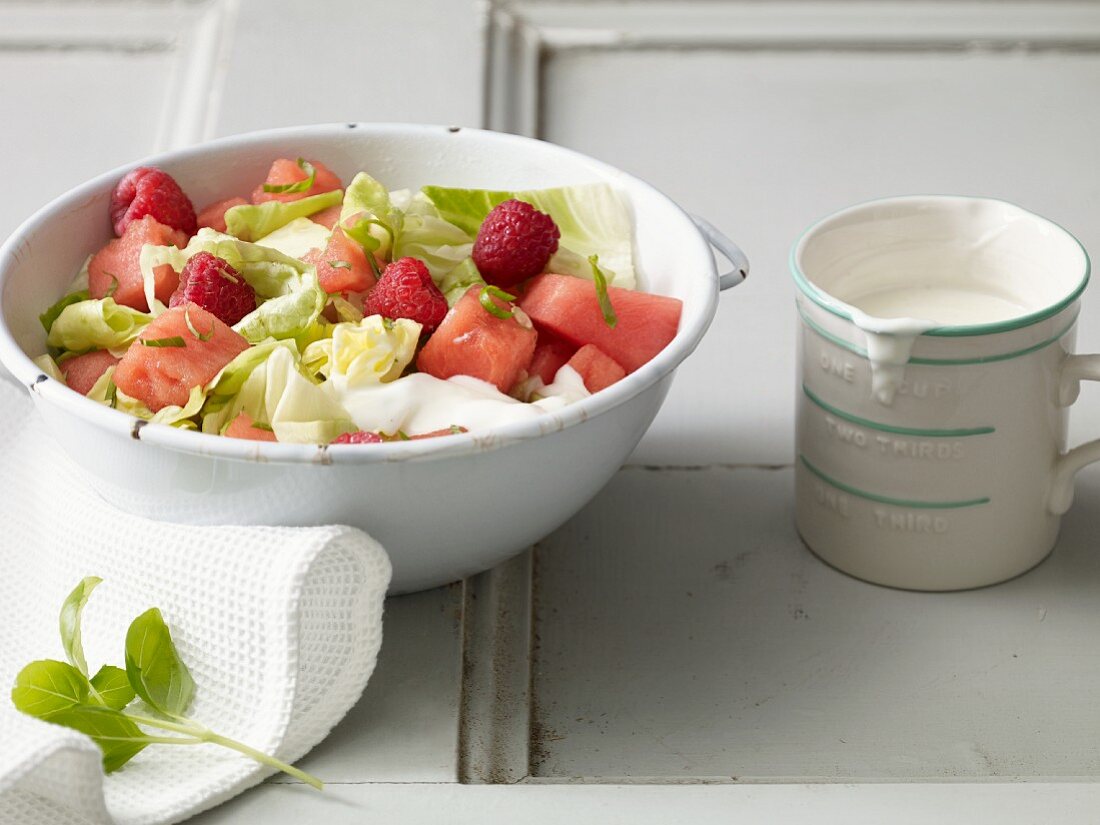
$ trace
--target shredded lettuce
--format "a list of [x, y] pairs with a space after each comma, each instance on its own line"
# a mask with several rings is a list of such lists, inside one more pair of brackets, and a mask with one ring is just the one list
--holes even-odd
[[290, 257], [298, 259], [315, 249], [326, 249], [332, 232], [324, 226], [307, 218], [303, 217], [292, 220], [278, 229], [256, 241], [256, 244], [276, 250]]
[[297, 219], [301, 219], [341, 203], [344, 193], [340, 190], [331, 191], [288, 202], [273, 200], [254, 205], [248, 204], [231, 207], [225, 214], [227, 233], [236, 237], [243, 241], [254, 241], [267, 236]]
[[95, 349], [119, 349], [128, 346], [152, 319], [150, 315], [117, 303], [111, 298], [81, 300], [64, 307], [52, 324], [47, 339], [47, 344], [52, 347], [77, 352]]
[[618, 287], [634, 289], [636, 281], [633, 259], [630, 216], [624, 201], [611, 186], [605, 183], [589, 183], [555, 188], [512, 192], [427, 186], [421, 190], [436, 209], [439, 217], [474, 238], [481, 223], [492, 208], [505, 200], [513, 198], [527, 202], [553, 218], [561, 233], [558, 251], [547, 266], [549, 271], [591, 279], [592, 271], [587, 261], [589, 256], [598, 254], [604, 274]]

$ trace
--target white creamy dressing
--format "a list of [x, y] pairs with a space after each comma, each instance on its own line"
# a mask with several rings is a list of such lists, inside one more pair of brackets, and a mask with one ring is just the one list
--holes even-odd
[[411, 434], [418, 434], [459, 426], [472, 431], [512, 422], [537, 418], [590, 395], [580, 375], [569, 366], [563, 366], [558, 372], [553, 383], [539, 390], [539, 399], [528, 404], [501, 393], [494, 385], [469, 376], [457, 376], [444, 380], [422, 373], [415, 373], [390, 382], [362, 386], [337, 394], [337, 398], [360, 429], [391, 434], [401, 431]]
[[848, 308], [854, 324], [866, 334], [868, 355], [872, 373], [872, 393], [881, 404], [890, 405], [904, 380], [905, 368], [910, 359], [913, 346], [918, 336], [932, 328], [948, 325], [967, 325], [999, 322], [1025, 314], [1027, 310], [1025, 305], [989, 291], [964, 286], [932, 285], [889, 287], [862, 295], [850, 300]]

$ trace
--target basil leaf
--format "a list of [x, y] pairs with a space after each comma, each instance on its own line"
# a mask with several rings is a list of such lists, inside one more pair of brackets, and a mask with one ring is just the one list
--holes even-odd
[[338, 268], [348, 270], [352, 269], [352, 266], [350, 262], [345, 260], [329, 260], [327, 262], [330, 267], [334, 268]]
[[61, 314], [64, 309], [70, 305], [83, 301], [89, 300], [90, 296], [88, 290], [81, 290], [69, 294], [63, 297], [44, 312], [39, 317], [40, 322], [48, 334], [52, 328], [53, 324]]
[[608, 293], [607, 279], [598, 264], [598, 255], [588, 256], [588, 261], [591, 266], [597, 295], [605, 323], [610, 328], [614, 328], [617, 323], [617, 317], [611, 303]]
[[146, 734], [131, 720], [116, 710], [105, 707], [84, 705], [73, 707], [55, 714], [48, 721], [74, 729], [89, 736], [100, 748], [103, 754], [103, 766], [105, 773], [110, 773], [120, 768], [149, 744], [159, 740]]
[[11, 693], [11, 699], [16, 708], [22, 712], [40, 719], [49, 720], [55, 715], [86, 703], [89, 692], [88, 679], [72, 665], [55, 660], [37, 660], [26, 665], [19, 673]]
[[126, 671], [120, 668], [105, 664], [90, 680], [90, 684], [96, 695], [92, 697], [104, 706], [116, 710], [120, 710], [126, 707], [135, 697], [135, 692], [129, 681]]
[[178, 717], [186, 711], [192, 700], [194, 692], [194, 681], [179, 655], [159, 609], [151, 608], [133, 621], [128, 629], [125, 646], [126, 673], [133, 689], [150, 707], [164, 715]]
[[88, 669], [82, 648], [81, 629], [81, 613], [89, 598], [93, 589], [103, 580], [99, 577], [91, 576], [83, 579], [66, 598], [62, 606], [59, 617], [59, 627], [62, 644], [69, 662], [84, 676], [88, 676]]
[[147, 347], [166, 348], [182, 348], [187, 346], [182, 336], [172, 336], [155, 339], [145, 339], [141, 338], [137, 339], [140, 344]]
[[312, 188], [315, 181], [316, 171], [312, 164], [299, 156], [297, 160], [297, 165], [308, 176], [304, 180], [288, 184], [278, 185], [264, 184], [262, 188], [265, 193], [294, 193], [305, 192]]

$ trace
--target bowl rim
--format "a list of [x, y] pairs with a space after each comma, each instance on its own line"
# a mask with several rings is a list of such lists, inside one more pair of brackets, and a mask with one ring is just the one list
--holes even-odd
[[146, 165], [170, 165], [231, 147], [237, 149], [279, 138], [307, 139], [356, 131], [364, 135], [436, 137], [443, 139], [456, 134], [491, 145], [514, 147], [558, 155], [584, 164], [610, 183], [621, 181], [657, 200], [682, 220], [691, 242], [680, 247], [681, 257], [707, 265], [689, 297], [675, 338], [651, 360], [609, 388], [544, 415], [464, 433], [429, 439], [388, 442], [369, 446], [291, 444], [234, 439], [152, 423], [97, 403], [69, 389], [66, 385], [47, 376], [19, 346], [0, 310], [0, 360], [36, 397], [113, 434], [183, 453], [255, 463], [304, 464], [358, 464], [431, 459], [486, 452], [569, 428], [631, 400], [671, 373], [696, 347], [716, 314], [719, 287], [717, 268], [709, 245], [691, 217], [675, 202], [652, 185], [617, 168], [579, 152], [538, 139], [476, 128], [406, 123], [345, 122], [265, 129], [227, 136], [185, 148], [162, 152], [106, 171], [56, 197], [23, 221], [0, 247], [0, 306], [7, 281], [29, 236], [55, 215], [99, 193], [134, 167]]

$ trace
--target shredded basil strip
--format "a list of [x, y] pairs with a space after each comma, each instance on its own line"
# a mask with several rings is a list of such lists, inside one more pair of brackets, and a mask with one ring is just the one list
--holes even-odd
[[191, 320], [189, 316], [189, 308], [185, 310], [185, 322], [190, 333], [198, 340], [204, 342], [210, 340], [214, 333], [215, 327], [213, 322], [210, 329], [205, 335], [199, 333]]
[[515, 296], [504, 291], [496, 286], [488, 285], [481, 289], [479, 295], [479, 301], [484, 309], [494, 316], [503, 319], [511, 318], [512, 314], [510, 310], [506, 310], [498, 306], [492, 299], [492, 296], [506, 301], [511, 301], [515, 300]]
[[349, 270], [352, 269], [351, 263], [345, 260], [330, 260], [326, 262], [332, 267], [336, 268]]
[[458, 425], [451, 425], [449, 429], [451, 434], [462, 434], [468, 431], [465, 428]]
[[139, 338], [138, 340], [143, 346], [152, 347], [186, 348], [186, 344], [184, 340], [180, 335], [156, 339], [145, 339]]
[[250, 425], [252, 429], [255, 429], [269, 432], [273, 432], [273, 427], [268, 424], [260, 422], [254, 422]]
[[592, 268], [597, 296], [605, 323], [610, 328], [614, 328], [617, 323], [617, 317], [610, 300], [606, 278], [598, 264], [598, 255], [593, 254], [587, 258]]
[[289, 184], [275, 185], [265, 183], [262, 188], [265, 193], [293, 193], [306, 192], [310, 190], [314, 184], [316, 176], [316, 171], [312, 164], [299, 156], [297, 160], [297, 165], [308, 176], [304, 180]]
[[111, 278], [112, 283], [106, 292], [104, 297], [112, 297], [117, 291], [119, 285], [119, 281], [117, 277], [109, 272], [105, 272], [106, 275]]

